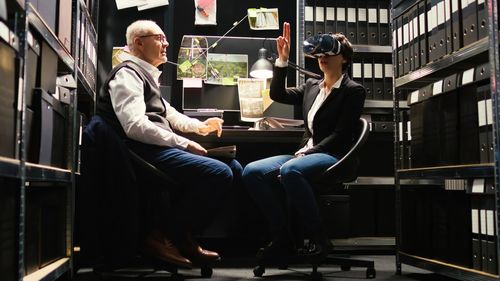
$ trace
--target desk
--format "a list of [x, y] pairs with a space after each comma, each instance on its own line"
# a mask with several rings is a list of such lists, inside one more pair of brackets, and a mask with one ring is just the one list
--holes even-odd
[[237, 129], [224, 129], [220, 138], [213, 134], [206, 136], [202, 136], [194, 134], [184, 134], [185, 137], [199, 143], [206, 148], [210, 148], [228, 145], [237, 145], [237, 158], [243, 166], [253, 161], [276, 155], [285, 154], [292, 154], [298, 149], [304, 133], [302, 129], [282, 130], [259, 130]]

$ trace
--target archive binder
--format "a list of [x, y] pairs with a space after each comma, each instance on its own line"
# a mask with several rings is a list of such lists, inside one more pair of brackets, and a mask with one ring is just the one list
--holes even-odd
[[420, 47], [419, 49], [420, 51], [419, 56], [420, 62], [420, 66], [423, 66], [428, 63], [428, 50], [427, 29], [428, 31], [427, 24], [428, 26], [427, 19], [427, 14], [426, 3], [427, 2], [423, 1], [418, 4], [419, 22], [419, 35], [418, 39]]
[[347, 0], [337, 0], [336, 17], [336, 33], [340, 33], [347, 36], [347, 29], [346, 14]]
[[363, 70], [364, 84], [366, 91], [366, 99], [372, 99], [374, 98], [373, 73], [373, 64], [371, 60], [369, 59], [364, 59], [363, 62]]
[[414, 6], [414, 7], [410, 9], [409, 14], [410, 12], [410, 29], [409, 27], [410, 36], [409, 41], [410, 39], [410, 70], [413, 71], [419, 68], [420, 66], [419, 58], [418, 29], [418, 6]]
[[390, 59], [384, 63], [384, 72], [383, 76], [384, 84], [384, 90], [383, 99], [386, 100], [392, 100], [393, 98], [393, 64], [389, 62], [391, 61]]
[[[389, 16], [389, 12], [388, 7], [383, 5], [379, 5], [379, 13], [378, 17], [379, 29], [379, 44], [384, 46], [389, 45], [390, 45], [390, 37]], [[388, 1], [382, 1], [378, 3], [391, 3]]]
[[367, 0], [366, 2], [368, 13], [368, 44], [371, 45], [377, 45], [379, 44], [379, 40], [378, 21], [377, 15], [378, 13], [378, 5], [377, 0]]
[[322, 6], [316, 5], [315, 8], [314, 18], [315, 28], [315, 34], [321, 34], [325, 33], [325, 8]]
[[473, 198], [471, 205], [471, 220], [472, 252], [471, 256], [472, 260], [472, 267], [477, 270], [481, 270], [482, 266], [482, 262], [481, 261], [482, 257], [481, 248], [481, 239], [479, 230], [480, 228], [479, 207], [479, 203]]
[[478, 39], [480, 39], [488, 36], [488, 13], [486, 4], [485, 0], [477, 0], [477, 21]]
[[336, 28], [335, 24], [336, 20], [335, 14], [335, 0], [326, 0], [326, 16], [325, 21], [326, 19], [325, 33], [336, 33]]
[[384, 98], [384, 65], [382, 60], [380, 60], [374, 59], [373, 68], [373, 99], [376, 100], [383, 100]]
[[0, 42], [0, 77], [3, 79], [0, 85], [0, 155], [3, 156], [13, 158], [15, 157], [15, 147], [16, 139], [15, 127], [16, 123], [15, 119], [16, 113], [16, 83], [17, 83], [15, 62], [16, 54], [14, 50], [7, 44], [1, 41]]
[[401, 16], [396, 19], [395, 24], [395, 30], [397, 30], [397, 41], [396, 39], [397, 44], [396, 48], [397, 52], [397, 62], [395, 62], [395, 63], [397, 67], [397, 77], [400, 77], [404, 75], [403, 62], [404, 57], [403, 50], [403, 29], [402, 24], [403, 20], [402, 16]]
[[[304, 9], [305, 16], [304, 14], [305, 22], [305, 34], [306, 38], [310, 37], [310, 36], [314, 35], [314, 7], [312, 6], [306, 5]], [[307, 1], [310, 2], [312, 1]]]
[[452, 41], [453, 43], [452, 36], [452, 31], [451, 10], [451, 0], [444, 0], [445, 6], [445, 35], [444, 37], [446, 46], [445, 49], [445, 56], [446, 54], [450, 54], [453, 52], [453, 48]]
[[356, 8], [350, 7], [346, 7], [347, 13], [347, 26], [346, 35], [349, 41], [353, 44], [358, 44], [357, 28], [356, 15]]
[[367, 14], [367, 10], [362, 1], [358, 1], [357, 18], [357, 32], [358, 44], [368, 44], [368, 27]]
[[410, 56], [409, 37], [409, 28], [410, 30], [409, 23], [409, 15], [410, 14], [406, 13], [402, 15], [402, 24], [403, 48], [403, 60], [402, 64], [403, 68], [403, 75], [409, 73], [409, 60]]
[[452, 41], [453, 51], [457, 51], [458, 50], [463, 46], [462, 39], [461, 21], [460, 12], [460, 0], [451, 0], [451, 19], [452, 37]]
[[462, 16], [462, 29], [463, 41], [464, 47], [478, 40], [477, 19], [477, 4], [476, 0], [461, 0]]

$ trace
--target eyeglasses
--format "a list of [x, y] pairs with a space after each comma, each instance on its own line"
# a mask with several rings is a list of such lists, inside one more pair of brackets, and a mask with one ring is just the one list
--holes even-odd
[[150, 35], [137, 36], [140, 38], [150, 37], [155, 36], [155, 39], [161, 42], [161, 43], [165, 43], [169, 44], [168, 43], [166, 36], [162, 34], [148, 34]]

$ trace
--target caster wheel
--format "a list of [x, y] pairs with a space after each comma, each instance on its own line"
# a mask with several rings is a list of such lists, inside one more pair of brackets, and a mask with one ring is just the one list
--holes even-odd
[[209, 267], [202, 267], [201, 270], [201, 276], [204, 278], [209, 278], [211, 277], [213, 273], [213, 269]]
[[351, 267], [349, 266], [341, 266], [341, 270], [344, 271], [350, 271]]
[[321, 281], [322, 279], [322, 273], [320, 272], [315, 272], [311, 273], [311, 280], [314, 281]]
[[368, 268], [366, 271], [366, 278], [368, 279], [372, 279], [376, 277], [376, 270], [373, 268]]
[[261, 266], [256, 266], [253, 270], [254, 276], [257, 277], [262, 277], [265, 272], [265, 267]]

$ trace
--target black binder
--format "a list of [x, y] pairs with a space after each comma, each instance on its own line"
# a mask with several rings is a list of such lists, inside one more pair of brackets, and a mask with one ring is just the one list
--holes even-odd
[[378, 19], [378, 4], [377, 0], [367, 0], [366, 2], [368, 13], [368, 44], [371, 45], [378, 45], [379, 43]]
[[476, 92], [476, 84], [468, 84], [459, 88], [458, 92], [459, 100], [459, 132], [460, 130], [459, 138], [460, 164], [472, 164], [479, 163], [480, 159], [479, 160], [480, 145], [478, 135], [479, 137], [478, 116], [478, 98]]
[[347, 19], [346, 14], [347, 0], [337, 0], [336, 19], [336, 25], [337, 23], [336, 29], [336, 33], [340, 33], [347, 36]]
[[477, 19], [477, 6], [476, 1], [469, 1], [467, 6], [464, 6], [464, 1], [462, 1], [462, 22], [463, 26], [462, 30], [463, 32], [463, 41], [464, 47], [478, 40]]
[[315, 19], [314, 17], [315, 27], [315, 34], [321, 34], [325, 33], [325, 7], [321, 5], [324, 4], [324, 1], [316, 1], [315, 14], [314, 12]]
[[402, 23], [403, 17], [401, 16], [395, 19], [395, 28], [397, 37], [396, 41], [397, 51], [397, 62], [395, 62], [397, 69], [397, 76], [395, 77], [401, 77], [404, 75], [403, 62], [404, 58], [403, 49], [403, 30]]
[[450, 54], [454, 51], [453, 47], [452, 30], [451, 9], [451, 0], [444, 0], [445, 4], [445, 38], [446, 50], [445, 54]]
[[477, 17], [478, 23], [477, 21], [478, 39], [480, 39], [488, 36], [488, 14], [486, 2], [485, 0], [477, 0]]
[[472, 254], [471, 256], [473, 269], [480, 270], [482, 269], [482, 261], [481, 263], [482, 257], [481, 247], [480, 222], [480, 217], [479, 213], [480, 203], [478, 197], [472, 197], [471, 202], [471, 225], [472, 247]]
[[364, 2], [360, 1], [358, 1], [357, 18], [357, 32], [358, 44], [362, 44], [364, 45], [368, 44], [368, 27], [367, 14], [367, 10]]
[[428, 58], [428, 54], [427, 25], [427, 12], [426, 3], [427, 2], [423, 1], [418, 4], [419, 22], [419, 35], [418, 40], [420, 43], [420, 49], [419, 47], [420, 53], [419, 52], [420, 65], [421, 67], [425, 65], [429, 62]]
[[387, 59], [385, 63], [384, 64], [384, 72], [383, 76], [384, 84], [384, 90], [383, 99], [386, 100], [392, 100], [393, 98], [393, 64], [391, 63], [391, 59]]
[[487, 83], [489, 82], [484, 80], [490, 80], [490, 67], [489, 62], [482, 64], [477, 66], [474, 71], [474, 80], [475, 82], [479, 82], [481, 84]]
[[489, 163], [490, 161], [489, 152], [491, 129], [488, 124], [487, 117], [487, 96], [490, 90], [489, 85], [484, 85], [477, 88], [477, 106], [479, 138], [480, 163]]
[[399, 114], [398, 131], [398, 135], [399, 157], [399, 168], [402, 169], [407, 169], [408, 167], [406, 151], [406, 147], [408, 144], [408, 140], [407, 136], [408, 132], [407, 123], [407, 112], [405, 111], [400, 111]]
[[451, 0], [451, 13], [452, 11], [451, 19], [452, 37], [452, 41], [453, 51], [457, 51], [458, 50], [463, 46], [462, 37], [462, 32], [461, 25], [462, 27], [460, 10], [461, 12], [460, 4], [460, 0]]
[[379, 44], [383, 46], [391, 45], [390, 44], [390, 33], [389, 20], [390, 20], [389, 16], [390, 2], [385, 0], [379, 0], [379, 13], [378, 17], [379, 29]]
[[363, 73], [364, 81], [363, 85], [365, 86], [366, 90], [366, 99], [374, 99], [374, 88], [373, 81], [374, 83], [373, 72], [373, 61], [374, 60], [365, 58], [364, 60], [363, 58]]
[[373, 99], [376, 100], [383, 100], [384, 98], [384, 63], [382, 59], [374, 59], [373, 64]]
[[407, 12], [403, 14], [402, 24], [403, 48], [403, 73], [404, 75], [410, 72], [410, 65], [409, 61], [410, 57], [409, 36], [409, 25], [410, 27], [409, 20], [409, 13]]
[[314, 29], [314, 10], [315, 8], [313, 4], [313, 0], [306, 0], [306, 5], [304, 9], [304, 15], [305, 23], [304, 21], [305, 31], [305, 39], [315, 34]]
[[42, 41], [41, 49], [40, 74], [40, 87], [51, 94], [55, 93], [58, 62], [58, 56], [56, 52], [44, 41]]
[[347, 9], [346, 7], [347, 13], [347, 31], [346, 35], [349, 41], [353, 44], [358, 44], [357, 27], [357, 22], [356, 17], [357, 13], [355, 7], [348, 7]]
[[424, 167], [424, 141], [423, 137], [424, 131], [424, 107], [423, 102], [419, 99], [425, 95], [419, 93], [425, 89], [420, 89], [409, 94], [410, 116], [411, 123], [410, 127], [411, 133], [411, 167], [414, 168]]
[[326, 16], [325, 20], [326, 24], [325, 29], [325, 33], [336, 33], [336, 28], [335, 24], [336, 18], [335, 14], [336, 14], [335, 8], [336, 4], [335, 5], [335, 0], [326, 0]]
[[410, 24], [409, 33], [410, 31], [410, 70], [413, 71], [419, 68], [420, 67], [420, 63], [418, 58], [419, 54], [418, 31], [418, 6], [415, 6], [411, 8], [409, 12], [410, 16], [409, 18]]
[[[40, 73], [39, 67], [40, 53], [40, 47], [39, 43], [37, 39], [33, 38], [32, 43], [27, 44], [29, 45], [27, 55], [25, 60], [27, 65], [26, 70], [26, 74], [25, 103], [29, 108], [32, 104], [32, 100], [33, 90], [35, 87], [39, 87]], [[33, 37], [30, 32], [29, 37]]]

